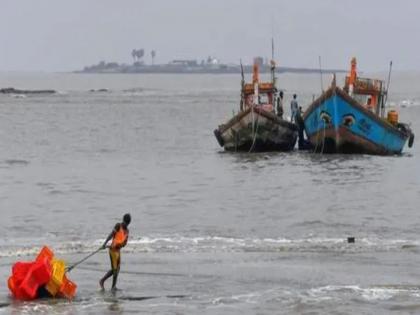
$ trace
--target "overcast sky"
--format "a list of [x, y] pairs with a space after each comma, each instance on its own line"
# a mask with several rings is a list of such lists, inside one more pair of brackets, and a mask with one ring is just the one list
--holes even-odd
[[211, 54], [224, 62], [237, 62], [240, 58], [249, 63], [254, 55], [270, 56], [271, 52], [270, 42], [273, 35], [275, 42], [275, 58], [280, 66], [318, 67], [318, 56], [322, 57], [323, 68], [348, 68], [349, 58], [357, 55], [360, 68], [366, 71], [386, 70], [391, 59], [394, 63], [394, 70], [420, 70], [420, 0], [354, 0], [350, 1], [330, 0], [132, 0], [0, 0], [0, 71], [39, 71], [61, 71], [74, 70], [101, 61], [132, 62], [131, 53], [132, 48], [144, 48], [146, 52], [146, 62], [150, 62], [150, 51], [154, 48], [157, 52], [156, 63], [163, 63], [177, 58], [201, 60]]

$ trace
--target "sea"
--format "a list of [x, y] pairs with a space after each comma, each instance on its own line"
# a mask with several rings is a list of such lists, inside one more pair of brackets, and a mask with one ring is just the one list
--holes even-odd
[[[0, 86], [24, 89], [54, 89], [58, 93], [50, 95], [0, 95], [0, 314], [353, 314], [420, 314], [420, 147], [416, 137], [412, 148], [405, 147], [401, 156], [344, 155], [325, 155], [302, 151], [262, 153], [225, 153], [212, 134], [214, 129], [239, 110], [240, 75], [180, 74], [94, 74], [9, 72], [0, 74]], [[121, 269], [116, 292], [110, 292], [111, 280], [106, 283], [104, 292], [99, 289], [99, 279], [111, 268], [107, 250], [100, 251], [67, 274], [78, 286], [75, 299], [44, 299], [27, 302], [16, 301], [10, 295], [6, 282], [16, 261], [33, 261], [43, 245], [48, 246], [70, 266], [98, 249], [106, 237], [128, 211], [132, 216], [129, 240], [121, 255]], [[400, 120], [409, 123], [416, 136], [420, 136], [420, 72], [394, 72], [391, 77], [387, 107], [398, 110]], [[277, 84], [285, 93], [285, 115], [290, 116], [289, 104], [294, 92], [303, 110], [331, 83], [331, 76], [315, 74], [279, 74]], [[375, 73], [376, 77], [386, 79], [388, 73]], [[340, 86], [343, 82], [342, 75], [336, 79]], [[348, 243], [348, 237], [354, 237], [355, 243]]]

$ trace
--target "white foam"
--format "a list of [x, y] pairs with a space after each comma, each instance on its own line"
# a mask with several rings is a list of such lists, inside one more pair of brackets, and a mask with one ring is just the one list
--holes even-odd
[[308, 295], [314, 298], [321, 299], [325, 297], [334, 298], [332, 297], [346, 299], [349, 294], [352, 295], [359, 296], [365, 300], [369, 301], [386, 300], [392, 299], [396, 296], [401, 295], [409, 295], [415, 297], [420, 296], [420, 291], [417, 287], [391, 286], [384, 287], [382, 286], [362, 287], [357, 285], [328, 285], [323, 287], [313, 288], [308, 291]]
[[[346, 238], [333, 238], [313, 237], [298, 239], [291, 239], [282, 237], [276, 238], [242, 238], [219, 236], [198, 236], [168, 235], [152, 235], [141, 237], [134, 237], [129, 239], [128, 245], [125, 250], [131, 252], [241, 252], [276, 252], [280, 251], [297, 252], [350, 252], [348, 253], [361, 252], [400, 251], [407, 247], [415, 247], [420, 246], [420, 241], [397, 239], [392, 240], [381, 239], [373, 237], [356, 239], [356, 243], [352, 244], [348, 244]], [[44, 244], [49, 246], [56, 252], [61, 254], [76, 253], [85, 253], [90, 252], [96, 249], [103, 243], [104, 239], [99, 239], [83, 241], [60, 242], [59, 239], [44, 238], [34, 239], [32, 245], [26, 240], [6, 240], [0, 244], [0, 257], [27, 256], [36, 254]], [[21, 244], [30, 244], [23, 246], [18, 246]]]

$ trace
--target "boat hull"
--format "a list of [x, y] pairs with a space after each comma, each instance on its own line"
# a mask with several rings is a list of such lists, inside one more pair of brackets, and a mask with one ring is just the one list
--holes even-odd
[[281, 119], [274, 114], [259, 108], [254, 107], [240, 112], [226, 123], [218, 127], [214, 132], [216, 138], [221, 146], [227, 151], [263, 152], [266, 151], [289, 151], [294, 149], [296, 143], [298, 131], [296, 125], [285, 120]]
[[359, 104], [346, 93], [337, 87], [332, 87], [317, 100], [313, 102], [303, 116], [306, 133], [316, 152], [331, 153], [345, 153], [383, 155], [400, 154], [409, 136], [408, 134], [403, 132], [386, 121], [382, 119]]

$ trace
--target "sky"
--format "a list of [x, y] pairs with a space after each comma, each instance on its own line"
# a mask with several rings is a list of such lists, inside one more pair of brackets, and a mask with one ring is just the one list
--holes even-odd
[[360, 70], [369, 71], [385, 71], [392, 59], [394, 70], [420, 70], [420, 0], [354, 0], [350, 1], [332, 0], [117, 0], [0, 0], [0, 71], [73, 71], [103, 60], [109, 62], [132, 63], [131, 52], [133, 48], [146, 50], [145, 63], [151, 63], [150, 51], [157, 50], [156, 63], [165, 63], [174, 59], [204, 59], [211, 55], [226, 63], [251, 62], [253, 57], [258, 55], [267, 57], [271, 56], [271, 37], [275, 43], [275, 58], [279, 66], [318, 68], [320, 55], [323, 68], [347, 69], [351, 57], [357, 56]]

